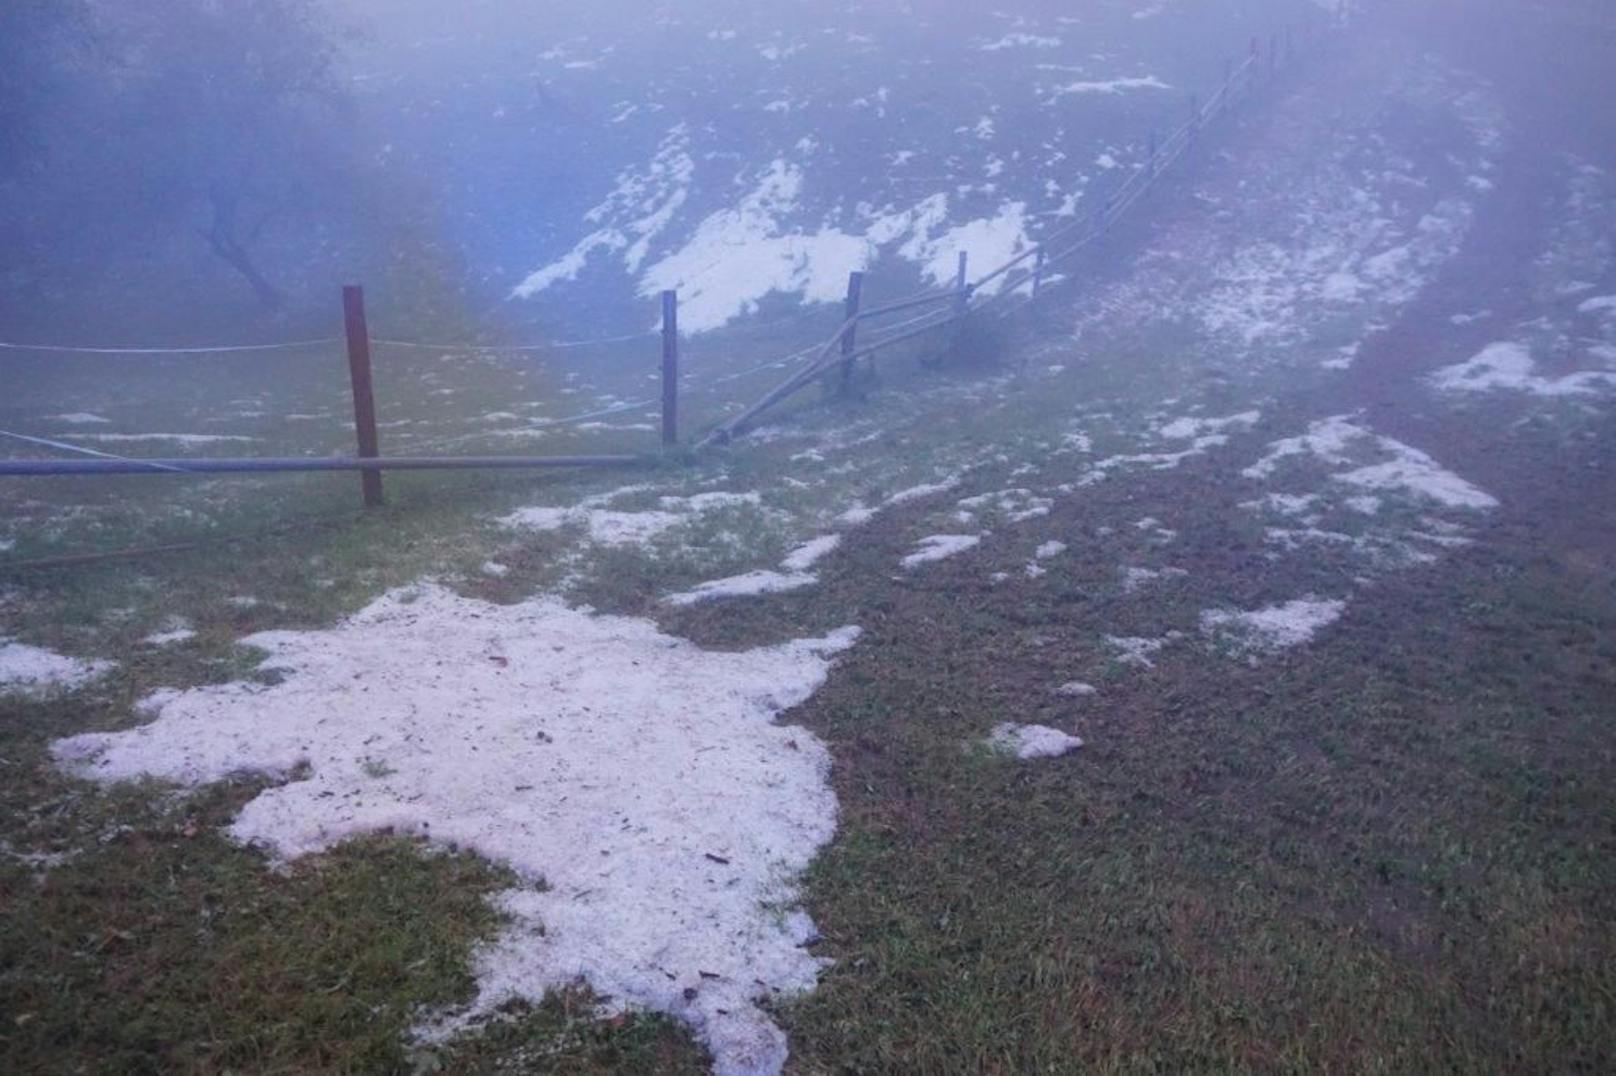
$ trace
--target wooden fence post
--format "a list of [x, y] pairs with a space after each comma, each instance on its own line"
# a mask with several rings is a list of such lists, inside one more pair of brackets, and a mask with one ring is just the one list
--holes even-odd
[[[372, 378], [370, 344], [365, 309], [363, 288], [356, 284], [343, 287], [344, 318], [352, 391], [358, 454], [360, 458], [374, 459], [380, 456]], [[384, 505], [384, 497], [381, 473], [377, 470], [363, 470], [361, 474], [364, 506], [370, 508]]]
[[844, 396], [850, 394], [856, 348], [857, 326], [856, 319], [860, 309], [862, 287], [865, 274], [861, 271], [851, 271], [849, 276], [844, 308], [844, 321], [854, 321], [842, 338], [841, 350], [843, 357], [841, 368], [839, 391]]
[[664, 290], [662, 295], [662, 444], [666, 448], [676, 445], [678, 440], [678, 387], [679, 373], [677, 308], [678, 298], [676, 290]]
[[1046, 251], [1043, 246], [1039, 246], [1036, 253], [1034, 270], [1032, 282], [1032, 298], [1038, 298], [1042, 290], [1045, 270], [1046, 256]]
[[958, 255], [958, 266], [955, 290], [956, 290], [955, 311], [956, 317], [963, 316], [966, 312], [969, 304], [968, 277], [968, 252], [961, 250]]

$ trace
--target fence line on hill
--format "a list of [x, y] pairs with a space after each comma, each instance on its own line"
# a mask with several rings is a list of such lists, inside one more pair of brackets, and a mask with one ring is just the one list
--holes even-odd
[[[972, 282], [967, 279], [968, 255], [961, 251], [955, 288], [918, 300], [913, 305], [952, 300], [951, 306], [888, 328], [889, 334], [859, 348], [854, 340], [861, 319], [856, 301], [862, 274], [854, 273], [849, 285], [848, 318], [814, 358], [737, 415], [716, 427], [700, 442], [703, 446], [726, 443], [743, 433], [759, 417], [840, 365], [842, 384], [848, 383], [857, 360], [941, 327], [955, 324], [1027, 290], [1026, 300], [1004, 312], [1005, 316], [1044, 296], [1049, 270], [1096, 244], [1181, 162], [1197, 149], [1203, 129], [1230, 110], [1240, 95], [1250, 96], [1260, 77], [1264, 62], [1260, 39], [1253, 37], [1248, 55], [1239, 65], [1227, 64], [1223, 81], [1204, 105], [1192, 95], [1190, 117], [1160, 144], [1152, 131], [1146, 158], [1116, 190], [1106, 193], [1094, 211], [1055, 231]], [[1269, 78], [1277, 76], [1282, 37], [1277, 33], [1270, 38], [1267, 60]], [[1282, 38], [1287, 60], [1294, 57], [1295, 40], [1289, 29]], [[989, 284], [1005, 281], [983, 300], [978, 298]], [[894, 307], [883, 307], [869, 314], [891, 313]]]
[[[1223, 81], [1204, 104], [1192, 94], [1189, 118], [1159, 142], [1152, 131], [1145, 158], [1116, 189], [1104, 193], [1094, 210], [1053, 231], [975, 280], [970, 280], [968, 251], [960, 251], [953, 286], [928, 288], [874, 307], [863, 306], [864, 271], [850, 273], [841, 325], [828, 340], [741, 370], [706, 379], [684, 378], [683, 387], [714, 387], [812, 356], [767, 393], [707, 433], [695, 447], [727, 443], [751, 427], [759, 417], [814, 382], [838, 372], [841, 391], [847, 391], [859, 360], [992, 309], [1005, 318], [1048, 294], [1051, 270], [1097, 244], [1179, 164], [1194, 155], [1204, 129], [1253, 93], [1263, 74], [1264, 56], [1260, 39], [1254, 38], [1243, 62], [1226, 64]], [[662, 328], [585, 340], [552, 341], [540, 344], [443, 344], [369, 336], [361, 287], [344, 287], [345, 336], [283, 343], [173, 348], [106, 348], [0, 342], [0, 350], [103, 355], [204, 355], [303, 349], [347, 341], [358, 455], [326, 458], [156, 459], [122, 457], [58, 441], [0, 431], [1, 436], [92, 457], [88, 459], [0, 460], [0, 475], [203, 473], [348, 470], [361, 472], [366, 507], [383, 504], [381, 473], [386, 470], [501, 468], [622, 467], [654, 462], [652, 455], [382, 457], [379, 450], [370, 369], [371, 347], [485, 353], [521, 353], [615, 345], [661, 336], [661, 394], [561, 418], [537, 421], [531, 428], [550, 428], [662, 405], [661, 442], [665, 449], [679, 444], [680, 342], [677, 292], [662, 292]], [[1270, 37], [1265, 61], [1270, 81], [1277, 76], [1282, 48], [1288, 62], [1296, 53], [1290, 29]], [[869, 330], [861, 340], [860, 330], [901, 313], [910, 317]], [[765, 325], [806, 320], [801, 312]]]

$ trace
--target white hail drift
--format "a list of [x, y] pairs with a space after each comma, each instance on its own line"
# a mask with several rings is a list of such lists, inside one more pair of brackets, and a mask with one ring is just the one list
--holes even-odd
[[244, 805], [229, 833], [287, 859], [322, 851], [354, 835], [389, 830], [468, 847], [511, 868], [525, 883], [496, 897], [510, 924], [476, 958], [479, 993], [467, 1011], [447, 1017], [428, 1033], [449, 1033], [507, 1001], [585, 980], [611, 1009], [645, 1008], [682, 1019], [712, 1052], [719, 1073], [773, 1073], [786, 1058], [786, 1040], [758, 1004], [813, 988], [822, 961], [802, 948], [815, 931], [796, 901], [795, 878], [833, 833], [837, 816], [826, 749], [811, 733], [773, 721], [819, 688], [835, 654], [853, 645], [859, 629], [738, 653], [708, 652], [641, 619], [592, 615], [547, 598], [501, 607], [426, 585], [387, 595], [329, 631], [260, 633], [243, 641], [268, 652], [266, 667], [288, 673], [279, 684], [236, 683], [160, 693], [147, 702], [155, 720], [126, 732], [78, 735], [52, 745], [60, 764], [102, 783], [149, 776], [193, 787], [247, 769], [288, 778]]

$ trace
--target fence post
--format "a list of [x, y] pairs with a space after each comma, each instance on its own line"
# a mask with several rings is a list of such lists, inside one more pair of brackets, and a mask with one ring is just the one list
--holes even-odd
[[1157, 132], [1153, 128], [1149, 135], [1147, 173], [1147, 180], [1154, 180], [1156, 173], [1156, 164], [1158, 148]]
[[1042, 290], [1046, 259], [1046, 249], [1042, 246], [1038, 246], [1036, 254], [1032, 285], [1032, 298], [1038, 298]]
[[[379, 448], [372, 377], [370, 345], [365, 309], [363, 288], [357, 284], [343, 287], [344, 318], [352, 391], [358, 454], [360, 458], [372, 459], [379, 457]], [[364, 506], [370, 508], [384, 505], [384, 497], [381, 473], [377, 470], [363, 470], [361, 474]]]
[[678, 440], [678, 333], [677, 314], [678, 298], [676, 290], [663, 290], [662, 296], [662, 444], [666, 448], [676, 445]]
[[[843, 356], [839, 390], [843, 396], [850, 394], [858, 325], [855, 321], [847, 330], [842, 338], [841, 351]], [[865, 273], [856, 270], [849, 273], [844, 309], [844, 321], [854, 321], [860, 310], [862, 287]]]
[[956, 290], [955, 309], [956, 318], [962, 316], [966, 313], [970, 299], [967, 281], [968, 269], [968, 252], [961, 250], [958, 255], [958, 266], [955, 290]]

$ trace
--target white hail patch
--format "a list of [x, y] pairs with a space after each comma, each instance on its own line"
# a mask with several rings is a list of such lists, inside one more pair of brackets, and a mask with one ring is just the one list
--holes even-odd
[[1311, 456], [1331, 466], [1351, 466], [1366, 459], [1378, 460], [1332, 475], [1334, 481], [1375, 491], [1399, 491], [1453, 508], [1486, 509], [1497, 507], [1498, 501], [1489, 494], [1442, 467], [1429, 455], [1397, 440], [1377, 434], [1350, 421], [1349, 416], [1336, 416], [1313, 422], [1304, 434], [1270, 443], [1267, 455], [1241, 472], [1246, 478], [1263, 479], [1273, 476], [1283, 459]]
[[896, 506], [951, 490], [960, 484], [959, 476], [951, 476], [940, 482], [910, 487], [892, 494], [881, 507]]
[[1073, 81], [1055, 88], [1049, 100], [1052, 104], [1064, 96], [1090, 94], [1113, 95], [1136, 89], [1155, 89], [1164, 90], [1172, 88], [1155, 75], [1138, 77], [1126, 77], [1104, 80]]
[[1119, 663], [1150, 669], [1156, 667], [1152, 656], [1162, 650], [1168, 642], [1176, 638], [1178, 633], [1172, 632], [1162, 638], [1105, 636], [1105, 643], [1116, 651], [1115, 660]]
[[989, 747], [994, 750], [1024, 760], [1059, 756], [1080, 748], [1083, 744], [1081, 739], [1048, 726], [1001, 723], [992, 730], [987, 740]]
[[102, 443], [163, 442], [186, 444], [246, 443], [258, 441], [255, 437], [236, 435], [221, 435], [186, 433], [144, 433], [140, 434], [84, 433], [73, 433], [74, 439]]
[[1596, 392], [1599, 387], [1616, 388], [1616, 371], [1587, 371], [1556, 378], [1544, 377], [1536, 373], [1530, 350], [1526, 346], [1511, 342], [1498, 342], [1489, 345], [1467, 362], [1441, 368], [1430, 375], [1429, 380], [1438, 390], [1451, 393], [1513, 390], [1540, 396], [1561, 396], [1584, 395]]
[[1003, 516], [1007, 522], [1018, 523], [1050, 514], [1054, 501], [1050, 498], [1036, 496], [1026, 488], [1016, 488], [961, 499], [958, 504], [962, 511], [959, 516], [967, 523], [978, 512], [986, 510], [994, 511]]
[[663, 497], [664, 508], [684, 509], [680, 511], [655, 510], [639, 512], [621, 511], [592, 506], [592, 500], [569, 507], [552, 507], [538, 506], [521, 509], [498, 520], [507, 528], [540, 531], [554, 531], [569, 526], [584, 526], [590, 541], [600, 545], [645, 547], [666, 531], [705, 511], [728, 507], [757, 505], [757, 494], [736, 494], [715, 492], [687, 498]]
[[1221, 609], [1203, 611], [1200, 618], [1202, 631], [1209, 634], [1229, 633], [1243, 648], [1257, 650], [1276, 650], [1297, 646], [1310, 640], [1318, 630], [1338, 620], [1346, 606], [1346, 602], [1308, 597], [1277, 605], [1249, 611]]
[[742, 574], [704, 582], [689, 590], [671, 594], [665, 600], [671, 605], [688, 606], [710, 601], [787, 592], [811, 586], [818, 582], [818, 575], [808, 572], [786, 572], [767, 570], [756, 570]]
[[980, 543], [981, 535], [932, 535], [920, 540], [915, 552], [904, 557], [901, 562], [904, 569], [913, 569], [922, 565], [951, 557], [974, 547]]
[[163, 630], [145, 636], [141, 641], [146, 645], [159, 647], [179, 644], [196, 637], [197, 632], [183, 621], [175, 619], [165, 626]]
[[841, 545], [841, 535], [826, 535], [808, 542], [794, 550], [784, 558], [779, 571], [759, 570], [702, 583], [690, 590], [669, 595], [665, 600], [672, 605], [687, 606], [707, 601], [784, 592], [811, 586], [818, 582], [818, 575], [809, 570], [822, 558]]
[[1227, 433], [1231, 430], [1243, 432], [1248, 431], [1261, 419], [1260, 411], [1253, 410], [1221, 418], [1182, 417], [1162, 426], [1158, 431], [1159, 435], [1174, 440], [1186, 440]]
[[116, 666], [114, 662], [99, 660], [83, 660], [65, 656], [46, 649], [15, 642], [0, 636], [0, 694], [15, 692], [34, 695], [45, 693], [55, 689], [72, 689], [81, 687], [104, 675]]
[[243, 641], [270, 653], [265, 666], [288, 674], [275, 686], [238, 683], [159, 693], [146, 703], [154, 721], [126, 732], [78, 735], [52, 745], [60, 764], [102, 783], [149, 776], [193, 787], [248, 769], [288, 779], [245, 804], [229, 833], [285, 859], [321, 852], [354, 835], [388, 830], [467, 847], [514, 870], [524, 883], [496, 898], [511, 922], [474, 960], [479, 992], [470, 1007], [434, 1029], [446, 1034], [514, 999], [585, 980], [612, 1010], [640, 1008], [668, 1013], [690, 1025], [724, 1073], [776, 1072], [786, 1059], [786, 1039], [758, 1004], [813, 988], [822, 961], [803, 950], [814, 925], [795, 904], [797, 875], [834, 832], [836, 808], [824, 745], [803, 729], [775, 724], [777, 714], [806, 700], [823, 682], [834, 655], [854, 644], [857, 628], [740, 653], [712, 652], [659, 632], [649, 620], [590, 615], [546, 598], [500, 607], [429, 585], [387, 595], [330, 631], [260, 633]]
[[867, 240], [828, 227], [810, 235], [785, 224], [797, 206], [804, 179], [800, 167], [776, 159], [758, 180], [756, 187], [734, 207], [708, 215], [685, 246], [650, 266], [640, 281], [639, 294], [651, 298], [668, 289], [681, 291], [680, 323], [687, 332], [698, 333], [718, 329], [735, 318], [753, 313], [763, 299], [775, 292], [800, 295], [804, 303], [822, 303], [841, 299], [849, 271], [864, 269], [873, 255]]

